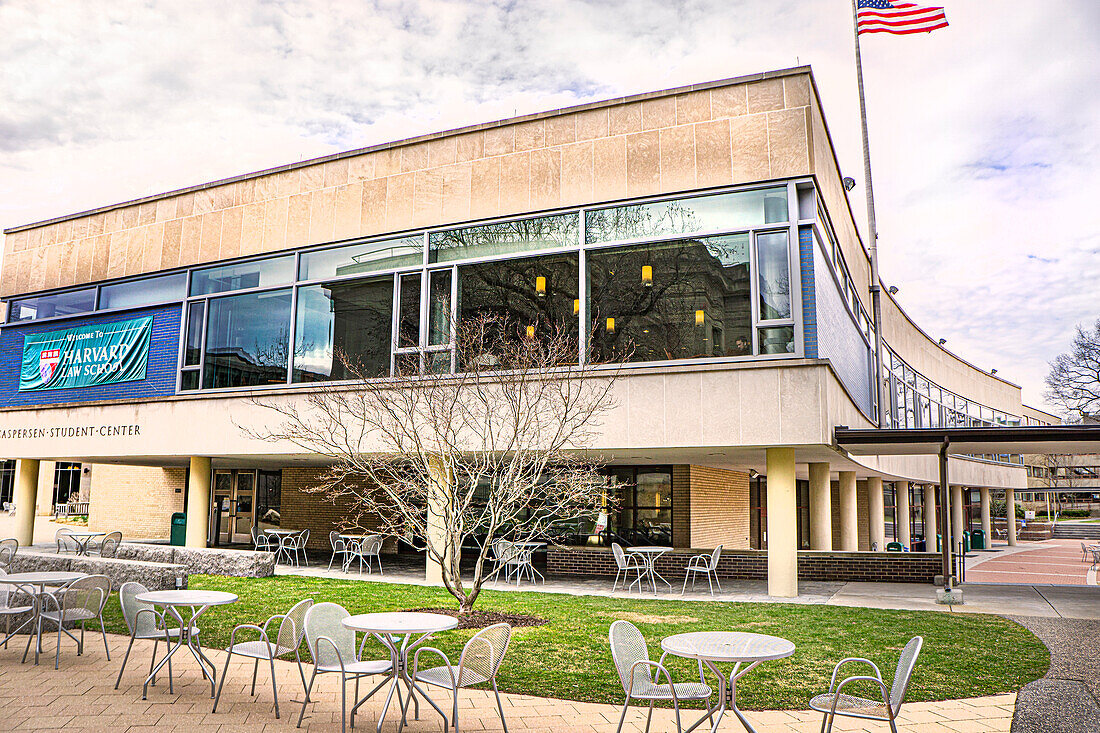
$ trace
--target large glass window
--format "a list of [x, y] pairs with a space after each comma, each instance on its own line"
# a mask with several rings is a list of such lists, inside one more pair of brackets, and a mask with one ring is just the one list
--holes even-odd
[[741, 229], [770, 224], [786, 222], [788, 218], [786, 187], [727, 193], [657, 202], [620, 206], [586, 212], [586, 242], [590, 243], [714, 231], [725, 229]]
[[10, 304], [8, 319], [10, 322], [49, 318], [89, 312], [95, 309], [95, 287], [67, 292], [13, 300]]
[[365, 374], [381, 376], [389, 374], [392, 324], [393, 276], [385, 276], [364, 280], [342, 281], [330, 284], [304, 287], [298, 289], [293, 380], [299, 382], [347, 379], [351, 377], [339, 355], [344, 355]]
[[757, 235], [757, 255], [760, 320], [791, 319], [791, 295], [789, 265], [788, 237], [786, 232], [773, 232]]
[[14, 489], [14, 484], [16, 460], [0, 460], [0, 502], [5, 503], [9, 503], [13, 501]]
[[285, 383], [287, 377], [291, 296], [289, 289], [214, 298], [209, 303], [206, 332], [203, 388], [220, 388]]
[[739, 356], [751, 354], [751, 296], [748, 234], [741, 234], [590, 251], [587, 262], [592, 330], [590, 357], [596, 362], [665, 360], [717, 356]]
[[430, 257], [432, 262], [443, 262], [469, 258], [573, 246], [578, 244], [579, 219], [577, 214], [570, 213], [430, 233]]
[[423, 235], [410, 236], [355, 244], [330, 249], [307, 252], [300, 256], [298, 276], [300, 280], [313, 280], [376, 272], [389, 269], [421, 265], [423, 254]]
[[294, 281], [294, 256], [285, 256], [269, 259], [214, 267], [193, 271], [190, 294], [193, 296], [286, 284]]
[[70, 462], [56, 462], [55, 467], [53, 490], [53, 505], [79, 501], [82, 467], [80, 463]]
[[608, 501], [607, 524], [603, 534], [597, 539], [600, 544], [618, 542], [619, 544], [672, 546], [672, 476], [670, 467], [650, 466], [614, 466], [606, 468]]
[[102, 286], [100, 292], [99, 309], [107, 309], [133, 307], [182, 299], [186, 294], [186, 273], [181, 272], [163, 276]]

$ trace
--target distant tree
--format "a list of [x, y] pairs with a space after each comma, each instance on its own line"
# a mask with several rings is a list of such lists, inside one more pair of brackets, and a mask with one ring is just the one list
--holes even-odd
[[1078, 325], [1071, 350], [1056, 357], [1050, 364], [1050, 371], [1046, 377], [1047, 399], [1062, 408], [1072, 420], [1080, 420], [1088, 416], [1100, 414], [1100, 318], [1090, 331]]

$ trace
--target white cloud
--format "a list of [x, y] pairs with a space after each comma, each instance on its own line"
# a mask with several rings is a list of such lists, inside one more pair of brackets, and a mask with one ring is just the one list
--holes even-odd
[[[273, 2], [73, 2], [47, 5], [27, 0], [0, 4], [5, 39], [0, 60], [0, 226], [10, 226], [330, 152], [580, 102], [806, 63], [813, 65], [842, 168], [861, 183], [852, 204], [862, 220], [862, 171], [848, 3], [844, 0], [771, 0], [448, 2], [327, 3], [316, 0]], [[919, 323], [962, 355], [1024, 386], [1026, 400], [1039, 403], [1046, 360], [1068, 347], [1074, 325], [1100, 316], [1100, 242], [1093, 172], [1100, 162], [1094, 127], [1100, 116], [1100, 5], [1091, 0], [1067, 0], [1057, 8], [1027, 0], [957, 0], [945, 3], [952, 27], [925, 37], [866, 36], [863, 44], [884, 279], [901, 287], [900, 301]]]

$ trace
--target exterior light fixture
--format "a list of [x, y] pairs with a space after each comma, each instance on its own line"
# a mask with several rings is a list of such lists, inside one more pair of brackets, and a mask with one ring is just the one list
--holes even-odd
[[653, 269], [651, 265], [643, 265], [641, 269], [641, 277], [643, 285], [647, 287], [652, 287], [653, 283]]
[[526, 328], [526, 335], [528, 339], [533, 339], [535, 334], [535, 325], [528, 325]]
[[893, 295], [897, 294], [899, 290], [897, 286], [891, 286], [888, 288], [888, 292], [892, 295]]
[[939, 345], [942, 346], [947, 343], [945, 338], [940, 338], [938, 341]]
[[749, 475], [751, 479], [755, 479], [759, 477], [760, 476], [759, 472], [754, 469], [750, 469], [749, 474]]
[[845, 191], [851, 191], [856, 186], [856, 182], [854, 178], [848, 177], [844, 177], [842, 180], [843, 188], [844, 186]]
[[573, 315], [579, 315], [580, 307], [580, 299], [573, 299]]
[[991, 375], [996, 375], [998, 371], [999, 370], [995, 368], [991, 370]]
[[606, 331], [610, 334], [614, 334], [615, 330], [615, 321], [614, 317], [608, 317], [606, 320]]
[[703, 326], [705, 319], [705, 314], [704, 310], [695, 310], [695, 322], [696, 326]]
[[536, 292], [539, 297], [544, 297], [546, 294], [546, 278], [543, 276], [536, 276]]

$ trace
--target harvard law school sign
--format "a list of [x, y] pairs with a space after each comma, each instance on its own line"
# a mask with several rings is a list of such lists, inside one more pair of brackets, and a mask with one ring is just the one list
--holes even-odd
[[77, 327], [25, 336], [19, 390], [25, 391], [53, 390], [111, 384], [145, 379], [151, 338], [152, 316], [112, 323]]

